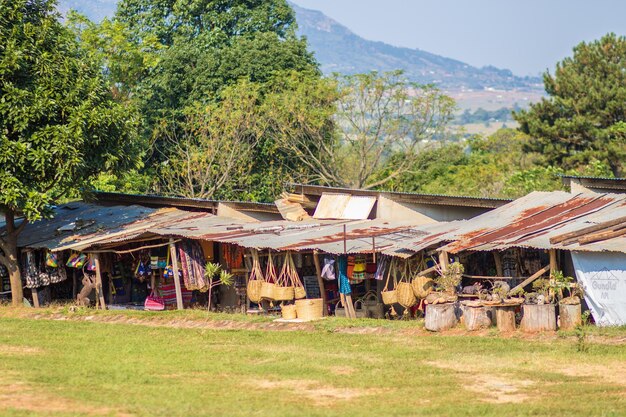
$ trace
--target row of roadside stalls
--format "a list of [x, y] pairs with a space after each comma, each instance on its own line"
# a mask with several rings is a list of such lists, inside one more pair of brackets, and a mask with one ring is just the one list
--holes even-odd
[[[571, 194], [563, 192], [535, 192], [470, 220], [419, 225], [399, 221], [371, 220], [323, 220], [310, 218], [303, 221], [273, 221], [255, 222], [171, 208], [152, 209], [140, 206], [103, 206], [85, 203], [73, 203], [57, 208], [55, 219], [34, 223], [26, 228], [19, 243], [23, 251], [50, 251], [64, 260], [79, 253], [89, 253], [91, 259], [97, 259], [100, 272], [94, 283], [102, 297], [99, 305], [140, 302], [160, 280], [170, 306], [176, 307], [210, 301], [200, 277], [185, 276], [201, 273], [190, 263], [217, 262], [236, 275], [234, 290], [218, 290], [216, 304], [245, 308], [245, 280], [250, 269], [249, 248], [278, 255], [293, 251], [300, 276], [310, 278], [305, 284], [309, 298], [324, 296], [330, 305], [337, 300], [336, 283], [322, 280], [320, 270], [328, 259], [347, 254], [368, 256], [367, 263], [380, 263], [386, 259], [429, 259], [429, 267], [435, 262], [459, 261], [465, 265], [464, 286], [478, 281], [493, 282], [489, 277], [505, 277], [515, 284], [546, 266], [576, 276], [585, 289], [585, 299], [596, 322], [602, 325], [626, 324], [626, 236], [619, 220], [626, 217], [626, 196], [613, 194]], [[185, 283], [179, 289], [167, 268], [175, 254]], [[88, 273], [83, 266], [82, 271], [72, 270], [72, 299], [80, 289], [81, 273]], [[373, 290], [379, 298], [383, 284], [379, 279], [374, 286], [366, 279], [366, 291]], [[138, 279], [140, 262], [145, 275], [141, 285], [131, 285]], [[590, 229], [589, 233], [560, 240], [558, 238]]]

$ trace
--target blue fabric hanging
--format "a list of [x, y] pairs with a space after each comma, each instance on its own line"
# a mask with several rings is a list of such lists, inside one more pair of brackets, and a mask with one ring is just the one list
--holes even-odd
[[351, 288], [347, 274], [347, 269], [348, 263], [347, 256], [343, 255], [338, 257], [337, 263], [339, 274], [339, 293], [346, 295], [351, 294]]

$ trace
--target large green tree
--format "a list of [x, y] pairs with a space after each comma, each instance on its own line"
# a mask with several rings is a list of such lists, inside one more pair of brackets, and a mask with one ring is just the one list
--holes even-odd
[[161, 129], [171, 130], [171, 124], [185, 119], [186, 108], [220, 100], [222, 90], [243, 78], [254, 83], [265, 84], [279, 71], [300, 71], [317, 72], [317, 65], [311, 53], [307, 51], [305, 40], [295, 35], [295, 15], [285, 0], [123, 0], [119, 3], [115, 20], [125, 25], [130, 41], [143, 48], [146, 53], [157, 53], [158, 62], [137, 86], [137, 96], [144, 116], [146, 132], [155, 142], [155, 156], [162, 156], [166, 142], [160, 140]]
[[557, 64], [554, 74], [546, 73], [544, 77], [545, 88], [549, 97], [531, 106], [529, 110], [515, 113], [514, 117], [520, 124], [520, 129], [534, 138], [530, 143], [530, 149], [543, 153], [546, 157], [546, 164], [581, 171], [590, 165], [601, 163], [606, 167], [606, 173], [618, 176], [624, 175], [626, 156], [626, 38], [608, 34], [599, 40], [588, 43], [583, 42], [574, 48], [572, 57], [567, 58]]
[[91, 178], [101, 171], [113, 171], [135, 164], [136, 124], [132, 109], [113, 100], [111, 92], [102, 74], [102, 63], [81, 47], [73, 33], [60, 23], [54, 0], [0, 0], [0, 210], [4, 213], [6, 224], [0, 235], [0, 261], [9, 269], [13, 302], [18, 305], [22, 300], [22, 285], [17, 256], [17, 239], [27, 222], [39, 219], [49, 214], [49, 206], [68, 193], [75, 193]]

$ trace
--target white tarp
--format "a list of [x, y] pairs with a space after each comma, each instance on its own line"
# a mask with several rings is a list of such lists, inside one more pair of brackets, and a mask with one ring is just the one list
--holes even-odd
[[626, 325], [626, 254], [613, 252], [571, 252], [578, 281], [583, 285], [586, 302], [596, 323], [601, 326], [616, 325]]

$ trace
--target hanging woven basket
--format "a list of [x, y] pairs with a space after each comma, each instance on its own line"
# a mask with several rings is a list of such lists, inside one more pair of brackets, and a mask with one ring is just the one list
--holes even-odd
[[[395, 260], [392, 260], [389, 266], [389, 269], [387, 273], [387, 277], [386, 282], [384, 288], [381, 293], [382, 300], [384, 304], [389, 305], [394, 304], [398, 302], [398, 296], [395, 287], [397, 283], [396, 277], [395, 264]], [[393, 290], [390, 286], [390, 278], [392, 274], [394, 281]]]
[[434, 289], [434, 279], [423, 276], [417, 276], [412, 280], [411, 284], [415, 296], [420, 299], [425, 299]]
[[396, 286], [397, 302], [404, 307], [407, 308], [414, 306], [417, 302], [412, 286], [408, 282], [400, 281]]

